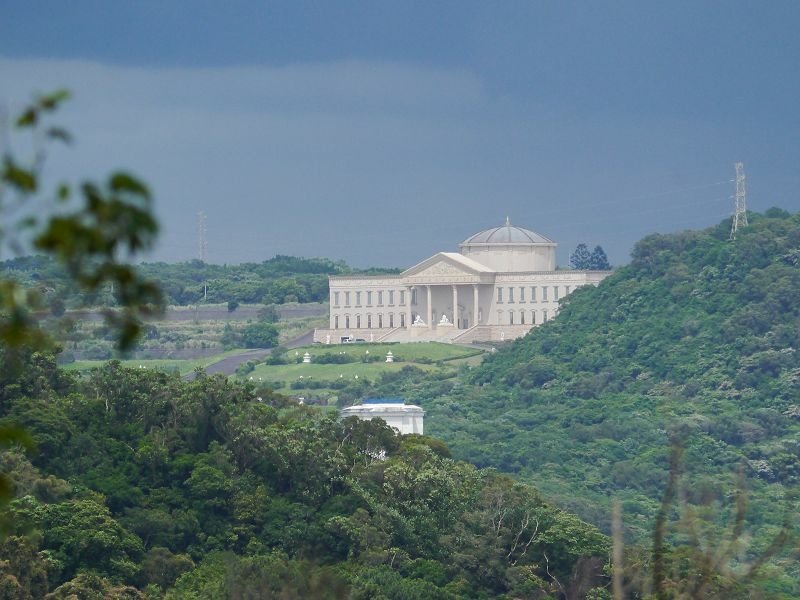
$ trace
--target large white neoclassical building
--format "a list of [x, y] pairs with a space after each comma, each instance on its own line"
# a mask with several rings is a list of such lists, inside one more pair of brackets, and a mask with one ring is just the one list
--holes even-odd
[[398, 275], [388, 276], [331, 276], [329, 328], [315, 330], [315, 342], [330, 343], [357, 340], [384, 342], [438, 341], [460, 343], [509, 340], [522, 336], [533, 327], [553, 318], [558, 311], [558, 301], [583, 285], [596, 285], [609, 275], [609, 271], [556, 270], [555, 257], [556, 243], [537, 232], [511, 225], [507, 218], [505, 225], [485, 230], [469, 237], [459, 245], [460, 252], [439, 252]]

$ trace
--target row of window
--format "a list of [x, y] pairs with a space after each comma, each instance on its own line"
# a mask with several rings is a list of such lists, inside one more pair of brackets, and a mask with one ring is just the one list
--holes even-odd
[[[509, 325], [522, 324], [520, 325], [542, 323], [548, 320], [548, 310], [544, 308], [541, 312], [542, 316], [542, 320], [537, 322], [537, 312], [532, 310], [530, 311], [530, 320], [526, 320], [526, 310], [520, 310], [518, 315], [512, 310], [508, 310], [508, 319], [507, 321]], [[498, 322], [503, 322], [503, 311], [498, 311]]]
[[[540, 289], [540, 297], [542, 302], [549, 302], [548, 291], [552, 289], [552, 295], [551, 297], [553, 301], [558, 301], [559, 297], [559, 286], [530, 286], [529, 289], [530, 290], [529, 301], [533, 303], [537, 302], [537, 289]], [[510, 285], [507, 289], [507, 303], [515, 303], [515, 290], [518, 290], [518, 293], [516, 302], [522, 303], [526, 303], [526, 287], [522, 286], [516, 287]], [[497, 303], [504, 303], [504, 288], [497, 287]], [[571, 292], [571, 286], [564, 286], [566, 296]]]
[[[362, 300], [366, 301], [365, 306], [384, 306], [384, 300], [388, 300], [387, 306], [395, 306], [395, 299], [399, 299], [398, 306], [406, 306], [406, 290], [381, 290], [371, 291], [358, 291], [334, 291], [332, 301], [334, 307], [342, 306], [341, 302], [343, 293], [344, 307], [362, 306]], [[497, 287], [497, 303], [516, 303], [558, 301], [560, 286], [510, 286], [506, 288]], [[415, 287], [411, 292], [411, 302], [412, 306], [417, 304], [417, 291]], [[571, 290], [571, 286], [564, 286], [564, 292], [567, 296]], [[529, 290], [528, 300], [526, 300], [526, 290]], [[504, 299], [504, 289], [507, 292]], [[355, 304], [350, 304], [353, 299]]]
[[[390, 328], [395, 328], [395, 314], [389, 313], [386, 321], [383, 314], [376, 315], [374, 319], [372, 314], [366, 314], [366, 319], [362, 320], [362, 315], [355, 315], [352, 321], [350, 315], [344, 315], [341, 321], [339, 315], [334, 315], [333, 329], [339, 329], [343, 321], [344, 329], [350, 329], [352, 323], [355, 329], [361, 329], [363, 324], [365, 324], [365, 328], [370, 329], [374, 327], [380, 329], [384, 328], [384, 323]], [[508, 316], [507, 321], [508, 325], [522, 324], [520, 325], [531, 324], [535, 325], [544, 322], [548, 320], [548, 310], [544, 308], [541, 312], [541, 321], [537, 320], [537, 311], [531, 310], [530, 311], [522, 310], [517, 311], [511, 310], [507, 311]], [[399, 313], [399, 327], [406, 327], [405, 313]], [[498, 311], [498, 323], [503, 322], [503, 311]], [[526, 312], [530, 313], [530, 317], [526, 317]]]
[[358, 291], [353, 292], [347, 291], [343, 292], [333, 291], [333, 306], [340, 306], [341, 295], [344, 294], [344, 306], [347, 307], [351, 306], [351, 299], [355, 300], [355, 306], [362, 306], [362, 298], [366, 300], [366, 306], [373, 306], [373, 300], [375, 300], [374, 306], [384, 306], [384, 299], [388, 300], [388, 305], [391, 306], [395, 305], [395, 297], [397, 293], [399, 301], [397, 305], [404, 306], [406, 301], [405, 294], [405, 290], [389, 290], [385, 292], [381, 290], [376, 291], [368, 291], [364, 292]]
[[[381, 329], [384, 327], [384, 314], [378, 314], [374, 320], [373, 315], [369, 314], [366, 317], [366, 329], [372, 329], [374, 325], [376, 328]], [[395, 314], [389, 313], [386, 322], [388, 328], [395, 328]], [[355, 315], [354, 322], [354, 326], [357, 330], [362, 328], [362, 315]], [[351, 315], [344, 315], [343, 320], [345, 329], [350, 329], [351, 325]], [[399, 327], [406, 327], [405, 313], [399, 313]], [[337, 314], [334, 318], [333, 329], [340, 329], [340, 318]]]

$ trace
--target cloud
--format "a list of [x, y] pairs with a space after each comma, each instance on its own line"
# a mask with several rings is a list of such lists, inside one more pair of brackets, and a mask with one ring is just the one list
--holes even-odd
[[[370, 224], [370, 210], [389, 215], [415, 210], [416, 198], [398, 198], [398, 187], [409, 182], [408, 170], [423, 175], [447, 164], [454, 149], [480, 143], [468, 116], [484, 109], [488, 102], [478, 78], [466, 72], [412, 67], [405, 65], [350, 62], [270, 68], [262, 67], [141, 69], [81, 61], [0, 59], [0, 79], [10, 84], [3, 91], [6, 106], [21, 107], [32, 92], [68, 87], [75, 96], [60, 117], [77, 136], [77, 147], [52, 167], [59, 176], [71, 173], [101, 173], [111, 168], [130, 167], [150, 181], [157, 193], [165, 232], [162, 248], [168, 258], [190, 257], [194, 253], [191, 221], [200, 209], [209, 213], [211, 233], [228, 240], [231, 229], [243, 229], [241, 253], [230, 247], [216, 256], [224, 260], [264, 258], [273, 252], [322, 253], [325, 247], [311, 244], [305, 252], [296, 241], [283, 238], [284, 226], [294, 223], [311, 232], [324, 229], [311, 222], [314, 214], [337, 225], [361, 227]], [[381, 206], [384, 201], [401, 202], [403, 207]]]
[[228, 110], [263, 110], [268, 107], [307, 110], [324, 106], [326, 110], [369, 110], [380, 112], [414, 111], [420, 109], [450, 111], [482, 104], [486, 101], [481, 81], [468, 71], [417, 67], [402, 64], [350, 61], [325, 64], [302, 64], [279, 67], [170, 68], [145, 68], [118, 66], [79, 60], [25, 60], [0, 58], [0, 71], [11, 85], [4, 92], [24, 95], [34, 90], [65, 86], [75, 89], [88, 105], [96, 106], [112, 100], [121, 106], [190, 107], [220, 106]]
[[[74, 60], [0, 59], [0, 104], [20, 108], [33, 92], [68, 87], [75, 97], [57, 118], [77, 135], [74, 149], [54, 152], [47, 169], [53, 180], [78, 174], [94, 177], [123, 166], [142, 176], [155, 190], [163, 233], [156, 259], [177, 260], [197, 257], [196, 223], [199, 210], [208, 213], [209, 257], [213, 262], [261, 261], [277, 253], [342, 258], [358, 265], [409, 265], [439, 250], [451, 250], [467, 235], [501, 222], [507, 214], [518, 224], [538, 229], [562, 243], [562, 262], [576, 242], [603, 243], [613, 263], [623, 262], [632, 243], [651, 228], [702, 226], [715, 222], [723, 205], [710, 203], [707, 196], [680, 199], [696, 204], [687, 224], [687, 210], [658, 214], [663, 199], [651, 194], [719, 180], [728, 162], [725, 137], [711, 124], [670, 119], [626, 119], [576, 115], [557, 106], [539, 106], [519, 97], [491, 95], [480, 76], [466, 70], [361, 61], [267, 67], [183, 68], [138, 68]], [[674, 173], [693, 173], [674, 180]]]

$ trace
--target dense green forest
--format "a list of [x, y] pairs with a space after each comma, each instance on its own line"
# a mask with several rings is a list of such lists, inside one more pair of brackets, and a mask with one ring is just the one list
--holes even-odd
[[[328, 298], [328, 276], [353, 273], [372, 274], [400, 272], [396, 269], [380, 269], [354, 270], [341, 261], [317, 258], [302, 258], [279, 255], [259, 263], [244, 263], [236, 265], [221, 265], [206, 263], [197, 260], [179, 263], [143, 263], [137, 266], [138, 273], [159, 285], [168, 304], [177, 306], [194, 304], [200, 302], [215, 303], [282, 304], [286, 302], [326, 302]], [[93, 294], [81, 290], [65, 269], [49, 256], [27, 256], [0, 262], [0, 273], [4, 277], [12, 277], [27, 287], [40, 290], [48, 305], [57, 312], [62, 308], [79, 308], [99, 306], [114, 306], [118, 301], [111, 286]]]
[[[764, 215], [754, 214], [734, 242], [729, 240], [730, 221], [706, 230], [645, 237], [633, 250], [632, 261], [595, 288], [582, 288], [562, 301], [559, 317], [489, 357], [479, 367], [457, 379], [435, 381], [413, 378], [378, 387], [380, 391], [404, 396], [426, 408], [427, 431], [447, 442], [457, 458], [512, 474], [535, 485], [545, 497], [610, 531], [611, 499], [620, 498], [629, 539], [648, 540], [670, 473], [669, 455], [674, 444], [684, 448], [680, 482], [681, 501], [698, 521], [736, 528], [737, 499], [746, 504], [746, 546], [733, 562], [741, 567], [754, 561], [791, 522], [791, 548], [797, 548], [797, 496], [800, 486], [800, 217], [773, 208]], [[800, 573], [796, 554], [787, 551], [766, 568], [771, 573], [770, 594], [800, 595]], [[703, 542], [714, 548], [714, 535]], [[737, 483], [740, 472], [746, 483]]]
[[4, 538], [0, 543], [0, 593], [7, 598], [69, 598], [140, 598], [265, 598], [276, 597], [425, 598], [535, 597], [555, 595], [562, 588], [573, 595], [609, 585], [603, 566], [608, 560], [609, 540], [595, 528], [541, 500], [535, 490], [498, 473], [453, 460], [442, 442], [418, 436], [401, 438], [381, 421], [338, 420], [337, 414], [303, 406], [265, 390], [202, 374], [190, 383], [165, 373], [123, 369], [113, 362], [81, 379], [59, 370], [51, 355], [35, 353], [25, 356], [18, 369], [0, 374], [1, 425], [21, 425], [35, 441], [36, 451], [27, 455], [19, 448], [0, 453], [0, 467], [14, 484], [15, 494], [3, 517]]

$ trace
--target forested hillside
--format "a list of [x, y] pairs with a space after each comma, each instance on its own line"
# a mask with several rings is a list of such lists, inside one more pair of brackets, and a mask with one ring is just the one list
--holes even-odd
[[[198, 302], [217, 303], [235, 302], [241, 303], [282, 304], [286, 302], [326, 302], [328, 298], [328, 276], [358, 272], [368, 274], [398, 271], [394, 269], [371, 269], [364, 271], [353, 270], [343, 262], [317, 258], [302, 258], [279, 255], [260, 263], [244, 263], [236, 265], [221, 265], [205, 263], [198, 260], [179, 263], [142, 263], [137, 270], [145, 277], [155, 282], [163, 292], [167, 303], [176, 306], [193, 304]], [[116, 299], [110, 287], [102, 293], [90, 294], [80, 293], [76, 284], [63, 268], [52, 259], [44, 256], [28, 256], [0, 263], [0, 274], [14, 278], [30, 288], [38, 289], [50, 306], [64, 306], [71, 308], [116, 305]]]
[[[424, 404], [427, 430], [446, 441], [457, 457], [514, 474], [534, 483], [545, 496], [609, 530], [611, 498], [623, 499], [623, 516], [629, 535], [636, 539], [648, 538], [668, 479], [670, 446], [684, 446], [680, 499], [696, 507], [694, 515], [734, 526], [735, 497], [747, 498], [746, 547], [737, 561], [745, 564], [766, 549], [788, 519], [796, 535], [797, 498], [800, 476], [800, 216], [773, 209], [764, 215], [754, 215], [735, 241], [729, 241], [729, 221], [707, 230], [645, 237], [634, 248], [630, 265], [620, 269], [597, 288], [580, 289], [563, 302], [559, 317], [493, 355], [455, 386], [412, 384], [396, 391]], [[800, 573], [794, 556], [784, 554], [774, 567], [774, 591], [800, 593]], [[746, 490], [738, 490], [735, 473], [743, 469]]]
[[[338, 420], [338, 414], [302, 406], [266, 390], [200, 374], [192, 383], [164, 373], [123, 369], [113, 362], [80, 380], [56, 368], [52, 355], [35, 353], [0, 373], [0, 426], [22, 426], [35, 442], [35, 452], [18, 447], [0, 452], [0, 472], [13, 483], [14, 499], [4, 507], [0, 540], [0, 595], [8, 599], [117, 598], [223, 599], [234, 598], [422, 598], [541, 597], [565, 591], [582, 596], [592, 587], [607, 587], [608, 538], [576, 517], [543, 502], [534, 489], [499, 474], [452, 460], [442, 442], [418, 436], [401, 438], [381, 421]], [[8, 365], [7, 351], [0, 358]]]

